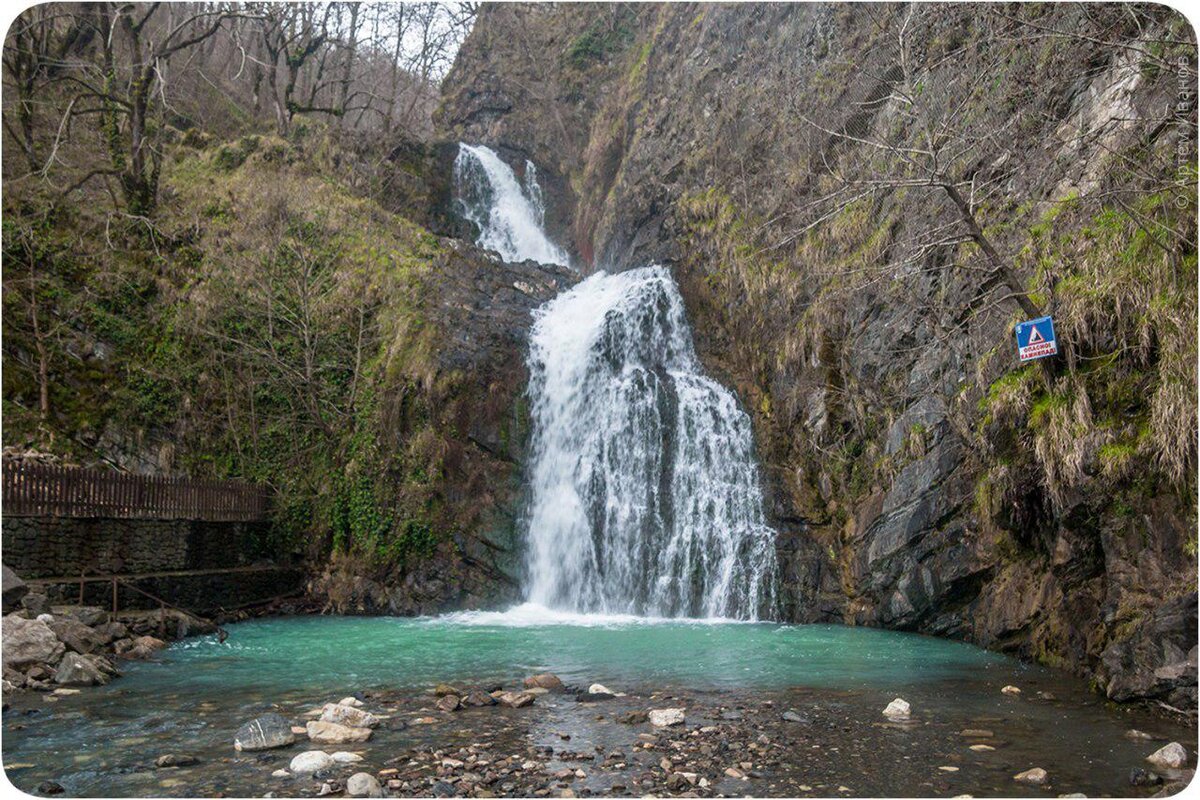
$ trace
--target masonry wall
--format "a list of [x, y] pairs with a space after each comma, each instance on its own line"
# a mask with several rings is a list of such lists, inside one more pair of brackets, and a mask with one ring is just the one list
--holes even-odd
[[[258, 566], [264, 569], [229, 573], [143, 578], [131, 582], [139, 588], [180, 607], [199, 612], [231, 608], [273, 597], [300, 586], [305, 575], [301, 569], [258, 560], [259, 546], [267, 531], [267, 522], [211, 522], [188, 520], [152, 520], [5, 516], [2, 521], [2, 561], [26, 581], [50, 578], [74, 578], [81, 575], [131, 575], [168, 572], [220, 570]], [[84, 584], [84, 603], [110, 606], [112, 588], [110, 582]], [[41, 588], [56, 602], [78, 602], [79, 583], [46, 584]], [[118, 599], [121, 608], [154, 607], [156, 603], [131, 589], [120, 587]]]

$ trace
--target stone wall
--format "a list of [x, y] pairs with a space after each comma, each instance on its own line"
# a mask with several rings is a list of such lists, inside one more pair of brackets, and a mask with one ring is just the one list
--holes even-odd
[[[74, 577], [85, 573], [129, 575], [166, 572], [215, 570], [252, 566], [269, 523], [42, 517], [5, 517], [2, 522], [3, 562], [25, 580]], [[304, 570], [262, 563], [262, 567], [278, 567], [251, 572], [146, 578], [135, 582], [140, 589], [186, 609], [199, 612], [234, 607], [279, 595], [303, 584]], [[85, 602], [103, 606], [111, 604], [111, 583], [91, 583], [85, 585]], [[53, 602], [77, 602], [78, 583], [47, 585], [45, 590]], [[122, 609], [155, 606], [151, 599], [124, 587], [117, 598]]]

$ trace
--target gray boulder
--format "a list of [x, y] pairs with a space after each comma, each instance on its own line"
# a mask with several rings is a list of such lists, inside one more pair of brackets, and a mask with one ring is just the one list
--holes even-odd
[[78, 653], [71, 652], [64, 655], [55, 673], [54, 679], [57, 684], [64, 686], [88, 686], [101, 685], [107, 683], [109, 679], [94, 663]]
[[5, 565], [0, 565], [0, 593], [2, 593], [2, 610], [5, 615], [18, 609], [20, 601], [31, 589], [9, 568]]
[[39, 663], [54, 664], [61, 658], [66, 649], [46, 623], [38, 620], [32, 620], [16, 615], [8, 615], [3, 618], [2, 633], [3, 665], [18, 668]]
[[39, 615], [50, 612], [50, 602], [48, 597], [43, 593], [31, 591], [21, 599], [21, 606], [28, 612], [31, 617], [35, 618]]
[[290, 721], [276, 713], [268, 713], [254, 719], [241, 726], [235, 735], [234, 746], [236, 751], [254, 751], [270, 749], [291, 745], [295, 742], [295, 735], [292, 731]]
[[80, 606], [69, 609], [66, 614], [70, 617], [89, 627], [95, 627], [106, 622], [109, 618], [109, 612], [97, 607], [85, 606]]
[[58, 617], [47, 624], [61, 642], [76, 653], [85, 654], [90, 653], [100, 648], [104, 643], [103, 638], [91, 628], [75, 619], [68, 617]]

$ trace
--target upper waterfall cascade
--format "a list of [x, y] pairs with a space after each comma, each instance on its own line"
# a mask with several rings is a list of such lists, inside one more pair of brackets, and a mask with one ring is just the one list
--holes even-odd
[[[561, 611], [665, 617], [756, 619], [774, 612], [777, 569], [774, 531], [766, 525], [749, 419], [730, 392], [704, 374], [695, 352], [679, 290], [665, 267], [650, 266], [614, 274], [598, 272], [535, 310], [528, 357], [532, 426], [526, 530], [527, 560], [526, 593], [529, 602]], [[455, 169], [461, 197], [490, 198], [492, 207], [465, 204], [481, 229], [480, 242], [511, 260], [561, 254], [537, 225], [536, 235], [526, 226], [541, 219], [534, 169], [527, 167], [524, 191], [509, 168], [488, 148], [463, 146]], [[461, 184], [482, 179], [489, 181], [488, 192]]]
[[458, 207], [465, 217], [479, 228], [480, 234], [477, 242], [480, 246], [497, 251], [505, 261], [520, 261], [531, 259], [542, 263], [568, 265], [567, 254], [549, 240], [544, 231], [544, 204], [535, 166], [527, 160], [523, 186], [511, 168], [489, 147], [461, 144], [453, 167]]

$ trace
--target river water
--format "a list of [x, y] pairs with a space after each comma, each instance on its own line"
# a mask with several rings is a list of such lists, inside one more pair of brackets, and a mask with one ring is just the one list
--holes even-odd
[[[126, 675], [109, 685], [50, 702], [42, 695], [15, 701], [3, 716], [3, 760], [9, 778], [26, 791], [54, 779], [72, 795], [312, 794], [320, 784], [312, 781], [280, 781], [269, 777], [306, 743], [263, 755], [233, 752], [232, 739], [239, 724], [266, 710], [279, 710], [302, 724], [304, 711], [353, 693], [364, 693], [369, 709], [389, 713], [400, 725], [379, 730], [368, 744], [351, 747], [367, 759], [353, 768], [382, 768], [389, 758], [415, 748], [478, 740], [483, 736], [514, 751], [536, 743], [562, 746], [565, 731], [574, 750], [591, 741], [605, 748], [629, 747], [648, 726], [625, 726], [610, 721], [619, 708], [688, 707], [689, 729], [705, 724], [747, 725], [750, 719], [774, 739], [793, 736], [806, 746], [791, 751], [770, 777], [788, 789], [772, 789], [769, 783], [729, 787], [732, 793], [802, 793], [797, 787], [847, 785], [850, 794], [1025, 793], [1010, 776], [1034, 765], [1050, 769], [1059, 792], [1129, 793], [1129, 769], [1145, 766], [1142, 759], [1162, 742], [1129, 741], [1123, 732], [1134, 727], [1191, 743], [1194, 733], [1187, 727], [1140, 711], [1111, 707], [1080, 682], [1054, 670], [1027, 665], [962, 643], [898, 632], [836, 626], [648, 619], [563, 613], [527, 605], [505, 612], [468, 612], [435, 618], [290, 617], [231, 625], [224, 645], [209, 636], [173, 644], [160, 661], [127, 665]], [[606, 707], [543, 697], [529, 709], [470, 709], [446, 716], [432, 710], [432, 685], [450, 681], [461, 686], [515, 685], [532, 672], [555, 671], [567, 684], [599, 683], [629, 695]], [[913, 704], [913, 721], [907, 726], [889, 726], [880, 710], [896, 695]], [[962, 728], [991, 728], [996, 749], [987, 753], [969, 750]], [[166, 753], [191, 753], [202, 761], [181, 770], [153, 770], [154, 759]], [[867, 748], [902, 752], [895, 764], [836, 756]], [[793, 709], [813, 722], [794, 730], [779, 720], [782, 709]], [[742, 708], [747, 722], [722, 723], [717, 709]], [[1015, 698], [1000, 692], [1008, 683], [1023, 689]], [[434, 713], [439, 725], [419, 725], [413, 722]]]

